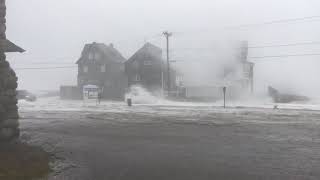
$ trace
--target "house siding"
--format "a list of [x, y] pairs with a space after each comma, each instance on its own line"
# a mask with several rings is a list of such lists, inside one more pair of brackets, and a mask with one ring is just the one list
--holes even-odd
[[[161, 48], [159, 48], [149, 43], [147, 43], [132, 56], [126, 63], [126, 73], [128, 77], [128, 83], [129, 87], [134, 85], [138, 85], [142, 86], [152, 92], [161, 90], [163, 86], [165, 88], [167, 80], [166, 72], [166, 65], [162, 58], [162, 52]], [[172, 72], [172, 87], [175, 87], [175, 74], [176, 73]], [[136, 78], [138, 76], [141, 78], [138, 82]]]
[[[105, 99], [116, 100], [120, 100], [124, 99], [125, 93], [127, 87], [128, 81], [124, 71], [124, 63], [120, 61], [120, 62], [115, 59], [119, 58], [112, 54], [108, 56], [104, 54], [95, 46], [91, 46], [84, 49], [82, 56], [80, 59], [81, 61], [78, 62], [78, 86], [81, 88], [86, 85], [97, 85], [103, 90], [102, 94], [102, 98]], [[94, 53], [92, 54], [98, 53], [100, 54], [98, 60], [93, 57], [88, 53]], [[84, 73], [84, 67], [87, 67], [88, 71]], [[105, 66], [105, 71], [102, 71], [102, 66]]]

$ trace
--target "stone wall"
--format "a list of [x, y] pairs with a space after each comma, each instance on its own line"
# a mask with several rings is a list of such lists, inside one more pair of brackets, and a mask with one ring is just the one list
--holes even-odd
[[6, 27], [6, 11], [5, 0], [0, 0], [0, 41], [2, 42], [0, 48], [0, 141], [6, 140], [10, 140], [19, 136], [19, 132], [18, 125], [19, 127], [18, 118], [19, 120], [17, 102], [16, 96], [17, 78], [15, 72], [11, 68], [7, 60], [6, 62], [5, 47], [6, 45], [3, 43], [6, 39], [6, 33], [5, 35]]

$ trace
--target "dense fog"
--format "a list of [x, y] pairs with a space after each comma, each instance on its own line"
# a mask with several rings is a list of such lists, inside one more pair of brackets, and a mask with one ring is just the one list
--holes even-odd
[[[207, 0], [160, 0], [65, 0], [11, 0], [7, 2], [8, 8], [7, 36], [28, 51], [22, 54], [8, 54], [9, 60], [19, 76], [19, 88], [31, 90], [58, 90], [59, 86], [63, 84], [76, 85], [77, 69], [75, 63], [79, 57], [85, 43], [99, 42], [108, 44], [112, 43], [127, 59], [146, 42], [150, 42], [161, 47], [165, 50], [165, 38], [161, 35], [165, 29], [173, 32], [170, 49], [171, 59], [176, 61], [173, 66], [202, 83], [209, 83], [212, 78], [212, 72], [219, 72], [221, 65], [234, 60], [231, 54], [233, 42], [242, 41], [249, 41], [249, 61], [255, 62], [255, 90], [259, 93], [266, 92], [268, 86], [272, 85], [282, 91], [310, 96], [315, 96], [320, 89], [319, 73], [318, 68], [320, 64], [318, 53], [320, 52], [320, 44], [308, 44], [293, 46], [267, 47], [256, 48], [262, 46], [268, 46], [314, 42], [319, 41], [320, 23], [319, 18], [313, 18], [282, 23], [281, 20], [302, 18], [317, 15], [320, 7], [320, 2], [316, 0], [303, 1], [299, 0], [244, 0], [240, 1], [230, 0], [219, 0], [215, 1]], [[40, 69], [48, 67], [71, 67], [62, 69]], [[285, 57], [265, 57], [265, 56], [283, 56]], [[287, 55], [303, 55], [301, 56], [286, 56]]]

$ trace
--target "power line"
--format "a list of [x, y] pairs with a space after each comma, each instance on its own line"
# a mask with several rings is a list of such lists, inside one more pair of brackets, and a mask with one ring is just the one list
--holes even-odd
[[[314, 16], [309, 16], [297, 18], [281, 19], [270, 21], [266, 21], [258, 23], [247, 24], [243, 24], [226, 26], [218, 26], [213, 29], [202, 28], [200, 29], [193, 29], [189, 30], [189, 32], [193, 32], [197, 31], [199, 33], [204, 32], [208, 32], [212, 33], [212, 31], [217, 30], [224, 30], [222, 31], [229, 30], [234, 30], [243, 28], [247, 28], [259, 26], [273, 25], [276, 24], [283, 24], [297, 22], [309, 22], [320, 21], [320, 15], [316, 15]], [[176, 33], [185, 34], [189, 35], [188, 34], [190, 33], [181, 31]]]
[[49, 60], [55, 61], [58, 60], [73, 59], [79, 59], [79, 57], [33, 57], [29, 55], [20, 55], [15, 58], [13, 59], [19, 59], [21, 61], [27, 59], [40, 61]]
[[295, 22], [311, 20], [316, 21], [320, 20], [320, 16], [309, 16], [305, 17], [298, 18], [284, 19], [276, 20], [272, 21], [268, 21], [260, 23], [250, 24], [246, 24], [234, 26], [224, 27], [227, 29], [231, 29], [242, 28], [258, 26], [268, 25], [279, 24]]
[[317, 41], [313, 42], [306, 42], [298, 43], [284, 44], [272, 45], [256, 46], [249, 46], [248, 48], [254, 49], [257, 48], [266, 48], [279, 47], [283, 47], [296, 46], [311, 45], [315, 45], [320, 44], [320, 41]]
[[59, 69], [66, 69], [77, 68], [77, 66], [63, 66], [59, 67], [37, 67], [23, 68], [13, 68], [16, 70], [44, 70]]
[[[248, 59], [258, 59], [275, 58], [292, 57], [312, 56], [320, 56], [320, 53], [314, 53], [312, 54], [298, 54], [280, 55], [262, 56], [258, 56], [248, 57]], [[78, 68], [78, 66], [62, 66], [58, 67], [38, 67], [20, 68], [13, 68], [16, 70], [44, 70], [61, 69], [65, 69]], [[169, 61], [173, 63], [182, 62], [196, 62], [196, 61], [184, 60], [171, 60]], [[199, 63], [200, 62], [204, 62], [202, 61], [197, 61]]]
[[[278, 58], [291, 57], [295, 57], [312, 56], [320, 56], [320, 53], [315, 53], [311, 54], [294, 54], [282, 55], [278, 55], [262, 56], [258, 56], [248, 57], [248, 59], [259, 59], [274, 58]], [[172, 60], [169, 62], [176, 63], [185, 62], [200, 63], [206, 61], [211, 61], [207, 59], [205, 60], [203, 60], [203, 59], [199, 61], [198, 59], [198, 61], [192, 60], [182, 60], [178, 59], [180, 60]]]
[[46, 63], [39, 63], [41, 62], [37, 63], [36, 62], [32, 62], [28, 63], [30, 62], [26, 62], [24, 63], [12, 63], [15, 65], [67, 65], [76, 64], [73, 62], [65, 62], [57, 63], [59, 62], [55, 63], [48, 62]]
[[[260, 45], [250, 46], [247, 48], [251, 49], [268, 48], [279, 47], [283, 47], [298, 46], [315, 45], [320, 45], [320, 41], [316, 41], [312, 42], [302, 42], [294, 43], [282, 44], [266, 45]], [[176, 48], [173, 50], [179, 50], [177, 51], [184, 50], [182, 51], [198, 50], [198, 51], [200, 50], [204, 51], [203, 50], [211, 51], [215, 48], [206, 47], [200, 48], [202, 47], [191, 47], [189, 48]]]
[[264, 56], [248, 57], [248, 59], [258, 59], [271, 58], [275, 58], [290, 57], [295, 57], [310, 56], [320, 56], [320, 53], [315, 53], [313, 54], [298, 54], [284, 55], [280, 55]]
[[153, 41], [153, 40], [161, 38], [163, 34], [157, 33], [159, 34], [155, 34], [149, 37], [145, 37], [144, 40], [145, 44], [147, 42]]

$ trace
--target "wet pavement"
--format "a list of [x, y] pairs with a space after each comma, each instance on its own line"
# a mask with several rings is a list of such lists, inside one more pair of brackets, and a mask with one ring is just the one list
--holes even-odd
[[229, 180], [285, 180], [320, 180], [320, 112], [308, 110], [279, 110], [252, 108], [233, 108], [225, 109], [204, 105], [198, 106], [184, 105], [140, 105], [129, 108], [121, 103], [108, 103], [102, 107], [86, 106], [80, 109], [55, 108], [43, 110], [24, 105], [20, 109], [21, 119], [22, 139], [32, 144], [39, 145], [54, 154], [56, 160], [54, 164], [55, 172], [49, 175], [49, 179], [94, 180], [114, 179], [119, 180], [170, 180], [218, 179]]

